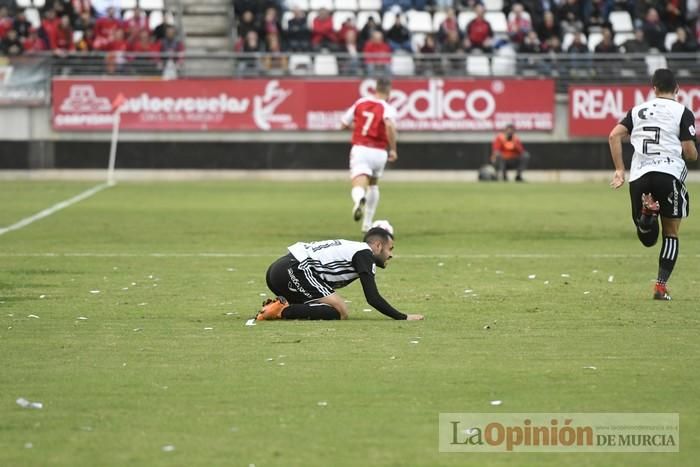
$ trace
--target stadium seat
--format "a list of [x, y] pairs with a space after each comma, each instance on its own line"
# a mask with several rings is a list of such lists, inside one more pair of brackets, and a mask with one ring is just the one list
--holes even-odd
[[339, 71], [337, 60], [335, 55], [329, 54], [320, 54], [315, 57], [314, 64], [314, 74], [322, 76], [334, 76], [338, 75]]
[[36, 8], [40, 9], [44, 7], [46, 3], [46, 0], [33, 0], [33, 4]]
[[312, 70], [312, 59], [310, 55], [302, 54], [292, 54], [289, 58], [288, 67], [290, 74], [297, 76], [310, 74]]
[[318, 15], [318, 11], [308, 11], [307, 14], [307, 23], [310, 30], [314, 29], [313, 28], [313, 21]]
[[489, 76], [491, 72], [490, 63], [488, 57], [483, 55], [468, 55], [466, 59], [466, 71], [468, 75], [473, 76]]
[[356, 22], [356, 26], [359, 32], [366, 24], [369, 17], [372, 16], [377, 24], [381, 24], [381, 16], [379, 12], [375, 11], [361, 11], [357, 13]]
[[614, 32], [618, 33], [621, 32], [633, 32], [633, 26], [632, 19], [627, 11], [612, 11], [609, 15], [608, 19], [612, 26]]
[[476, 16], [475, 12], [469, 11], [464, 11], [459, 14], [457, 18], [460, 31], [465, 31], [467, 26]]
[[503, 8], [503, 0], [484, 0], [483, 3], [484, 6], [487, 11], [501, 11]]
[[603, 37], [602, 33], [592, 32], [588, 36], [587, 40], [587, 44], [589, 49], [589, 51], [593, 52], [595, 51], [595, 47], [602, 41]]
[[358, 11], [358, 4], [357, 0], [334, 0], [334, 6], [336, 11], [344, 11], [342, 10], [351, 11]]
[[323, 8], [324, 8], [330, 11], [333, 11], [334, 7], [333, 2], [333, 0], [309, 0], [309, 6], [311, 10], [319, 10]]
[[[154, 10], [164, 10], [164, 0], [139, 0], [139, 5], [141, 9], [149, 11]], [[123, 4], [122, 2], [122, 8], [125, 8]]]
[[77, 31], [73, 31], [73, 43], [76, 43], [83, 39], [84, 32], [81, 30], [75, 30]]
[[309, 0], [288, 0], [286, 1], [287, 9], [291, 11], [294, 7], [298, 7], [300, 9], [304, 11], [308, 11], [310, 8], [309, 4]]
[[614, 43], [618, 46], [620, 46], [626, 42], [627, 40], [634, 39], [634, 33], [616, 33], [614, 37]]
[[37, 9], [33, 8], [29, 8], [25, 10], [25, 14], [28, 21], [33, 27], [38, 28], [41, 26], [41, 21], [39, 13]]
[[413, 51], [417, 53], [424, 44], [425, 42], [426, 34], [424, 33], [415, 33], [411, 35], [411, 43]]
[[354, 11], [335, 11], [332, 16], [334, 30], [338, 31], [341, 29], [342, 25], [348, 18], [352, 19], [353, 23], [356, 24], [356, 17]]
[[130, 9], [128, 10], [123, 10], [122, 13], [122, 18], [124, 21], [128, 21], [129, 19], [133, 18], [134, 14], [134, 10]]
[[412, 56], [407, 54], [393, 54], [391, 60], [391, 73], [394, 75], [406, 76], [410, 76], [415, 74], [415, 66], [414, 61]]
[[670, 51], [672, 46], [677, 40], [677, 33], [673, 32], [668, 32], [665, 37], [664, 44], [667, 51]]
[[425, 11], [409, 10], [406, 14], [408, 25], [409, 30], [414, 33], [418, 32], [423, 33], [428, 33], [433, 32], [433, 28], [432, 19], [430, 13]]
[[17, 7], [24, 8], [28, 8], [32, 7], [32, 3], [31, 0], [17, 0], [16, 3]]
[[[119, 5], [122, 10], [127, 9], [135, 9], [137, 6], [137, 1], [135, 0], [120, 0]], [[145, 8], [141, 8], [144, 9], [145, 11]]]
[[158, 26], [164, 22], [164, 16], [162, 10], [155, 10], [150, 12], [148, 19], [149, 29], [154, 30]]
[[[392, 27], [395, 21], [396, 13], [392, 12], [386, 12], [383, 17], [381, 25], [382, 25], [382, 29], [386, 32]], [[405, 14], [401, 14], [401, 23], [407, 26], [407, 19]]]
[[492, 59], [492, 73], [496, 76], [513, 76], [517, 74], [516, 63], [516, 51], [511, 47], [501, 47]]
[[436, 11], [433, 15], [433, 31], [438, 31], [441, 25], [444, 21], [446, 19], [447, 15], [445, 11]]
[[380, 11], [382, 8], [382, 0], [359, 0], [358, 5], [360, 10], [371, 10]]
[[667, 62], [665, 56], [661, 55], [645, 55], [645, 61], [647, 68], [647, 72], [649, 76], [653, 75], [656, 70], [660, 68], [667, 68]]
[[[574, 38], [574, 33], [565, 33], [562, 42], [562, 49], [565, 53], [566, 52], [573, 42]], [[582, 33], [583, 41], [585, 43], [587, 43], [587, 38], [584, 33], [583, 35]]]
[[288, 24], [290, 20], [294, 17], [294, 13], [291, 11], [286, 11], [282, 14], [281, 19], [281, 25], [283, 30], [288, 30]]
[[507, 33], [507, 20], [505, 14], [499, 11], [500, 12], [486, 12], [485, 16], [485, 20], [489, 22], [491, 26], [492, 30], [494, 34], [501, 33]]

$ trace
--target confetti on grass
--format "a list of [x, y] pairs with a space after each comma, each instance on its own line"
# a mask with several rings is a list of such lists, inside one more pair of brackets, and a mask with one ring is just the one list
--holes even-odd
[[32, 314], [31, 314], [26, 317], [30, 318], [39, 319], [39, 316]]
[[245, 324], [247, 326], [254, 326], [257, 324], [255, 323], [256, 319], [254, 318], [250, 318], [252, 319], [248, 319]]
[[175, 446], [171, 445], [166, 445], [161, 448], [161, 450], [164, 452], [171, 452], [175, 450]]
[[43, 403], [38, 401], [32, 402], [24, 398], [19, 398], [15, 401], [20, 407], [25, 408], [42, 409], [43, 407]]
[[612, 275], [611, 274], [608, 278], [608, 282], [611, 283], [614, 281], [614, 276]]
[[498, 406], [502, 405], [503, 402], [500, 400], [494, 400], [490, 401], [490, 403], [492, 406]]
[[536, 275], [534, 274], [532, 274], [528, 276], [528, 279], [535, 279], [536, 277]]
[[100, 292], [100, 290], [91, 290], [90, 293], [93, 294], [99, 294]]

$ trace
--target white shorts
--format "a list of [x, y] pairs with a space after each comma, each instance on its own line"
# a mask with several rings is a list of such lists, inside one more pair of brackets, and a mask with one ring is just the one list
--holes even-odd
[[350, 154], [350, 175], [351, 179], [361, 175], [366, 175], [372, 178], [381, 178], [387, 161], [388, 155], [387, 150], [363, 146], [353, 145]]

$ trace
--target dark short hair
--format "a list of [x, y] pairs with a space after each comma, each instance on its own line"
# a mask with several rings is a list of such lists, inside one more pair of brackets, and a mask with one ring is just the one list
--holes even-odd
[[394, 238], [392, 234], [386, 230], [382, 228], [378, 227], [374, 227], [365, 233], [363, 241], [368, 243], [377, 239], [381, 240], [382, 244], [386, 242], [390, 239]]
[[652, 78], [652, 86], [656, 88], [659, 92], [666, 93], [673, 93], [678, 86], [673, 72], [669, 69], [664, 68], [660, 68], [655, 71]]
[[386, 93], [390, 92], [391, 86], [391, 81], [387, 78], [383, 77], [376, 79], [376, 84], [375, 88], [377, 92]]

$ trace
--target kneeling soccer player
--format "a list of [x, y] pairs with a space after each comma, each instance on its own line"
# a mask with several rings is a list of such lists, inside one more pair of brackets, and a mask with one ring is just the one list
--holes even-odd
[[375, 282], [376, 267], [385, 268], [387, 262], [391, 259], [394, 245], [393, 235], [383, 228], [372, 228], [365, 234], [363, 243], [339, 239], [307, 243], [299, 242], [288, 247], [289, 253], [275, 261], [267, 270], [266, 279], [268, 287], [278, 297], [273, 300], [267, 300], [255, 319], [260, 320], [285, 319], [302, 319], [325, 320], [348, 319], [348, 309], [344, 300], [334, 290], [346, 286], [359, 277], [368, 303], [382, 313], [396, 320], [421, 320], [424, 316], [416, 314], [404, 314], [395, 309], [380, 295]]

